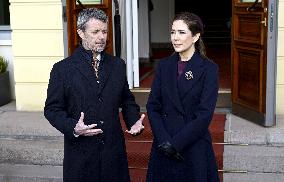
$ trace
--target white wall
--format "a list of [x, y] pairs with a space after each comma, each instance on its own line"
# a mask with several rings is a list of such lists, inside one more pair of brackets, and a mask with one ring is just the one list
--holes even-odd
[[284, 48], [284, 0], [279, 0], [278, 12], [278, 36], [277, 55], [277, 72], [276, 91], [276, 114], [279, 115], [284, 115], [284, 50], [283, 52]]
[[174, 3], [175, 5], [174, 0], [152, 0], [153, 5], [154, 7], [153, 11], [150, 12], [151, 33], [151, 42], [154, 43], [166, 43], [170, 42], [170, 35], [169, 31], [170, 31], [171, 22], [174, 16]]
[[[64, 57], [68, 57], [68, 31], [67, 22], [67, 18], [65, 22], [64, 18], [62, 21], [63, 21], [63, 33], [64, 49]], [[66, 4], [66, 0], [61, 0], [62, 4], [62, 9], [64, 6], [66, 11], [67, 11]], [[66, 15], [67, 17], [67, 14]]]
[[16, 105], [17, 110], [22, 111], [42, 111], [46, 97], [46, 92], [51, 68], [55, 62], [63, 59], [64, 55], [64, 42], [63, 33], [62, 10], [62, 4], [61, 0], [10, 0], [10, 23], [12, 31], [11, 35], [14, 66]]

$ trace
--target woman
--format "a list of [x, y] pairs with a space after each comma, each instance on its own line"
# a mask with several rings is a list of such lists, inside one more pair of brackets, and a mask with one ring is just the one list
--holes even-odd
[[148, 169], [147, 178], [147, 182], [205, 182], [210, 181], [215, 182], [219, 181], [215, 156], [213, 150], [211, 137], [208, 128], [214, 112], [218, 93], [218, 66], [206, 57], [204, 45], [201, 39], [201, 35], [203, 32], [203, 25], [201, 19], [195, 14], [185, 12], [176, 15], [172, 24], [171, 35], [171, 40], [175, 53], [169, 57], [160, 60], [156, 70], [156, 74], [148, 101], [147, 106], [148, 115], [154, 137]]

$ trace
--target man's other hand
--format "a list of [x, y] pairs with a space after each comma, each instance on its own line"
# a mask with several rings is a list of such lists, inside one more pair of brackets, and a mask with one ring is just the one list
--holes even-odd
[[142, 114], [139, 120], [132, 126], [130, 130], [126, 130], [126, 132], [132, 135], [136, 135], [141, 133], [142, 132], [144, 128], [143, 121], [145, 117], [145, 114]]

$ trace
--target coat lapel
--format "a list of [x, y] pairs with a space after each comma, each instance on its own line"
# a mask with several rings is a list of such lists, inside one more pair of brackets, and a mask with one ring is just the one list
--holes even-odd
[[74, 53], [74, 55], [75, 59], [74, 59], [73, 63], [78, 70], [79, 70], [81, 74], [85, 76], [86, 80], [87, 78], [89, 82], [95, 89], [97, 89], [98, 85], [94, 72], [94, 71], [91, 66], [88, 62], [89, 57], [88, 59], [81, 51], [80, 48], [77, 48]]
[[99, 78], [100, 83], [98, 84], [96, 79], [94, 71], [91, 66], [88, 62], [88, 59], [90, 59], [87, 54], [84, 54], [86, 53], [81, 51], [83, 51], [81, 47], [77, 48], [73, 55], [75, 58], [74, 62], [73, 63], [78, 70], [88, 79], [92, 86], [96, 89], [98, 94], [100, 94], [105, 86], [111, 72], [113, 64], [113, 58], [109, 55], [105, 53], [102, 53], [102, 58], [101, 67], [99, 71]]
[[[189, 61], [186, 65], [184, 71], [179, 80], [179, 88], [180, 98], [182, 99], [188, 93], [189, 93], [193, 86], [197, 84], [195, 83], [198, 82], [203, 72], [203, 61], [201, 57], [195, 52], [191, 59]], [[186, 77], [186, 73], [188, 74]]]
[[111, 72], [113, 65], [113, 64], [115, 60], [112, 59], [115, 59], [110, 56], [110, 55], [103, 53], [105, 54], [101, 57], [103, 58], [102, 68], [99, 73], [100, 73], [100, 81], [98, 93], [100, 94], [103, 89], [104, 88], [107, 81]]
[[168, 71], [164, 72], [166, 73], [167, 81], [168, 86], [166, 87], [167, 89], [168, 94], [171, 100], [178, 110], [182, 113], [184, 113], [184, 110], [182, 106], [178, 91], [177, 84], [177, 63], [179, 58], [177, 53], [174, 54], [174, 55], [169, 58], [170, 59], [170, 63], [167, 69]]

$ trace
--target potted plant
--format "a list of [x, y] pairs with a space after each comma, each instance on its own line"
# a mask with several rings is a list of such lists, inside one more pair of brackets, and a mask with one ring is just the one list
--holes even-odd
[[9, 73], [7, 69], [8, 65], [8, 62], [4, 57], [0, 56], [0, 106], [4, 105], [10, 102], [11, 100], [11, 93], [10, 86]]

